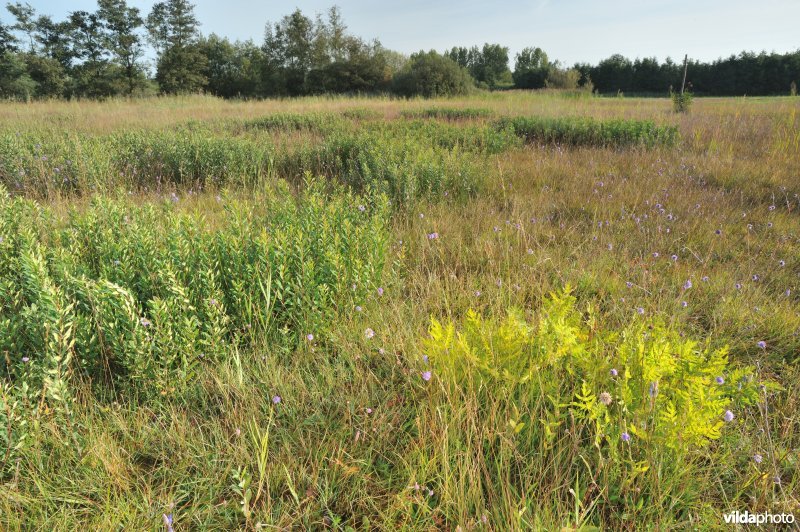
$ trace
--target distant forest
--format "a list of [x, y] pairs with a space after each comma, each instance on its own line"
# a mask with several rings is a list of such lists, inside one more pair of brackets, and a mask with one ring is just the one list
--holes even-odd
[[[6, 19], [0, 19], [0, 99], [99, 98], [160, 94], [207, 93], [226, 98], [260, 98], [336, 93], [393, 93], [405, 96], [441, 96], [461, 94], [476, 90], [559, 88], [607, 93], [667, 95], [670, 90], [680, 90], [683, 76], [682, 60], [631, 59], [616, 54], [595, 65], [580, 63], [570, 66], [551, 60], [541, 48], [532, 46], [515, 55], [512, 71], [508, 48], [497, 44], [416, 53], [409, 56], [382, 47], [378, 40], [367, 41], [349, 34], [338, 8], [333, 7], [323, 16], [310, 17], [297, 10], [277, 22], [266, 24], [263, 42], [235, 41], [214, 34], [203, 36], [191, 2], [187, 0], [168, 0], [156, 3], [147, 15], [122, 0], [99, 0], [96, 12], [76, 11], [59, 21], [38, 12], [28, 3], [8, 3]], [[696, 95], [795, 95], [800, 77], [800, 50], [783, 54], [745, 52], [709, 63], [689, 60], [687, 85]]]

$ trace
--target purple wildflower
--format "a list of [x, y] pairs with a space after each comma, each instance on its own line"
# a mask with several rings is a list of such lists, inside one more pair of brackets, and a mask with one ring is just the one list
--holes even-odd
[[691, 280], [687, 280], [684, 284], [682, 289], [687, 290], [693, 287]]
[[172, 532], [174, 531], [173, 526], [173, 516], [170, 512], [170, 514], [162, 514], [162, 519], [165, 526], [167, 530], [167, 532]]
[[306, 339], [310, 342], [314, 340], [314, 335], [311, 333], [310, 333], [306, 335]]
[[757, 344], [758, 347], [762, 349], [766, 349], [767, 345], [765, 341], [758, 341]]
[[25, 356], [21, 359], [23, 363], [28, 363], [30, 360], [30, 358], [26, 356]]
[[720, 385], [724, 384], [725, 380], [723, 376], [717, 376], [715, 379], [716, 383]]
[[730, 410], [726, 410], [725, 414], [724, 415], [724, 419], [726, 422], [730, 422], [733, 421], [734, 417], [734, 415]]
[[278, 395], [276, 395], [272, 397], [272, 403], [276, 405], [282, 402], [282, 398]]
[[423, 380], [427, 382], [428, 380], [429, 382], [432, 376], [432, 375], [431, 371], [426, 371], [421, 374]]
[[643, 307], [638, 307], [637, 309], [637, 313], [641, 315], [644, 315], [645, 311]]
[[432, 232], [434, 233], [429, 233], [426, 237], [430, 240], [438, 239], [439, 236], [437, 232]]
[[382, 287], [378, 287], [377, 289], [377, 293], [379, 297], [383, 296], [384, 292], [384, 289]]
[[375, 336], [375, 332], [370, 328], [367, 328], [365, 331], [365, 338], [369, 340], [370, 339], [371, 339]]
[[610, 370], [610, 374], [613, 378], [614, 377], [618, 376], [618, 370], [615, 368], [611, 368]]
[[358, 206], [358, 210], [361, 212], [363, 212], [367, 209], [366, 208], [363, 204]]
[[763, 459], [762, 455], [758, 454], [754, 454], [753, 459], [756, 463], [762, 463]]
[[622, 441], [627, 442], [629, 442], [631, 438], [631, 437], [627, 432], [623, 432], [621, 435], [621, 437]]
[[151, 323], [147, 318], [143, 317], [141, 318], [140, 319], [140, 324], [145, 327], [149, 327], [151, 324]]

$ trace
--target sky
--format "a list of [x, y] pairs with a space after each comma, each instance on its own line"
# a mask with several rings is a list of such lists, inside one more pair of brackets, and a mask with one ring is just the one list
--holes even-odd
[[[268, 0], [194, 0], [203, 35], [213, 33], [233, 39], [263, 41], [265, 22], [276, 21], [296, 8], [311, 16], [325, 12], [333, 4], [337, 4], [351, 33], [366, 39], [376, 38], [387, 48], [405, 53], [433, 49], [441, 52], [452, 47], [499, 43], [510, 48], [512, 68], [514, 54], [526, 46], [540, 46], [551, 59], [570, 65], [579, 62], [595, 63], [617, 52], [629, 58], [648, 57], [682, 59], [685, 53], [694, 59], [708, 61], [743, 51], [789, 52], [800, 49], [800, 0], [512, 0], [508, 1], [448, 0], [299, 0], [292, 2]], [[96, 10], [96, 0], [27, 0], [37, 11], [62, 20], [70, 10]], [[127, 0], [146, 15], [155, 2], [151, 0]], [[0, 20], [10, 23], [10, 14], [3, 11]]]

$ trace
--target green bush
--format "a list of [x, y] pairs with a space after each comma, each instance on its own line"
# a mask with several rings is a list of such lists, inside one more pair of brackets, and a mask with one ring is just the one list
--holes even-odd
[[671, 97], [673, 105], [673, 110], [677, 113], [689, 113], [693, 99], [693, 95], [688, 91], [686, 91], [681, 93], [677, 92], [671, 92]]
[[[617, 511], [646, 520], [646, 511], [635, 506], [637, 500], [657, 506], [657, 501], [688, 496], [684, 485], [660, 483], [663, 476], [686, 479], [694, 473], [695, 452], [720, 438], [728, 422], [745, 413], [759, 399], [759, 384], [753, 367], [729, 365], [726, 348], [715, 349], [687, 338], [659, 322], [634, 321], [622, 331], [598, 331], [591, 307], [585, 315], [576, 309], [576, 299], [567, 290], [551, 296], [533, 321], [526, 320], [520, 311], [512, 311], [503, 319], [485, 320], [471, 310], [461, 324], [433, 320], [424, 348], [432, 373], [440, 377], [450, 397], [476, 397], [476, 404], [499, 406], [515, 446], [508, 468], [521, 471], [533, 455], [558, 470], [561, 477], [576, 479], [575, 492], [584, 493], [593, 481], [609, 490], [600, 503], [599, 513], [607, 517]], [[504, 460], [502, 451], [497, 448], [496, 460]], [[690, 507], [690, 501], [675, 502]]]
[[426, 52], [421, 51], [412, 55], [402, 70], [394, 75], [392, 88], [395, 93], [406, 97], [421, 96], [426, 98], [462, 95], [471, 92], [474, 88], [474, 82], [468, 71], [449, 58], [438, 54], [434, 51]]

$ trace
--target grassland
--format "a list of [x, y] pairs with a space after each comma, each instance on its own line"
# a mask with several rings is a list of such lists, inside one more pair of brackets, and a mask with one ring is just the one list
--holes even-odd
[[795, 98], [697, 99], [690, 114], [674, 115], [668, 100], [509, 92], [446, 100], [324, 98], [238, 103], [200, 97], [90, 103], [0, 104], [0, 385], [0, 525], [5, 529], [160, 529], [169, 515], [175, 529], [593, 529], [718, 529], [729, 510], [799, 514], [800, 303], [800, 102]]

